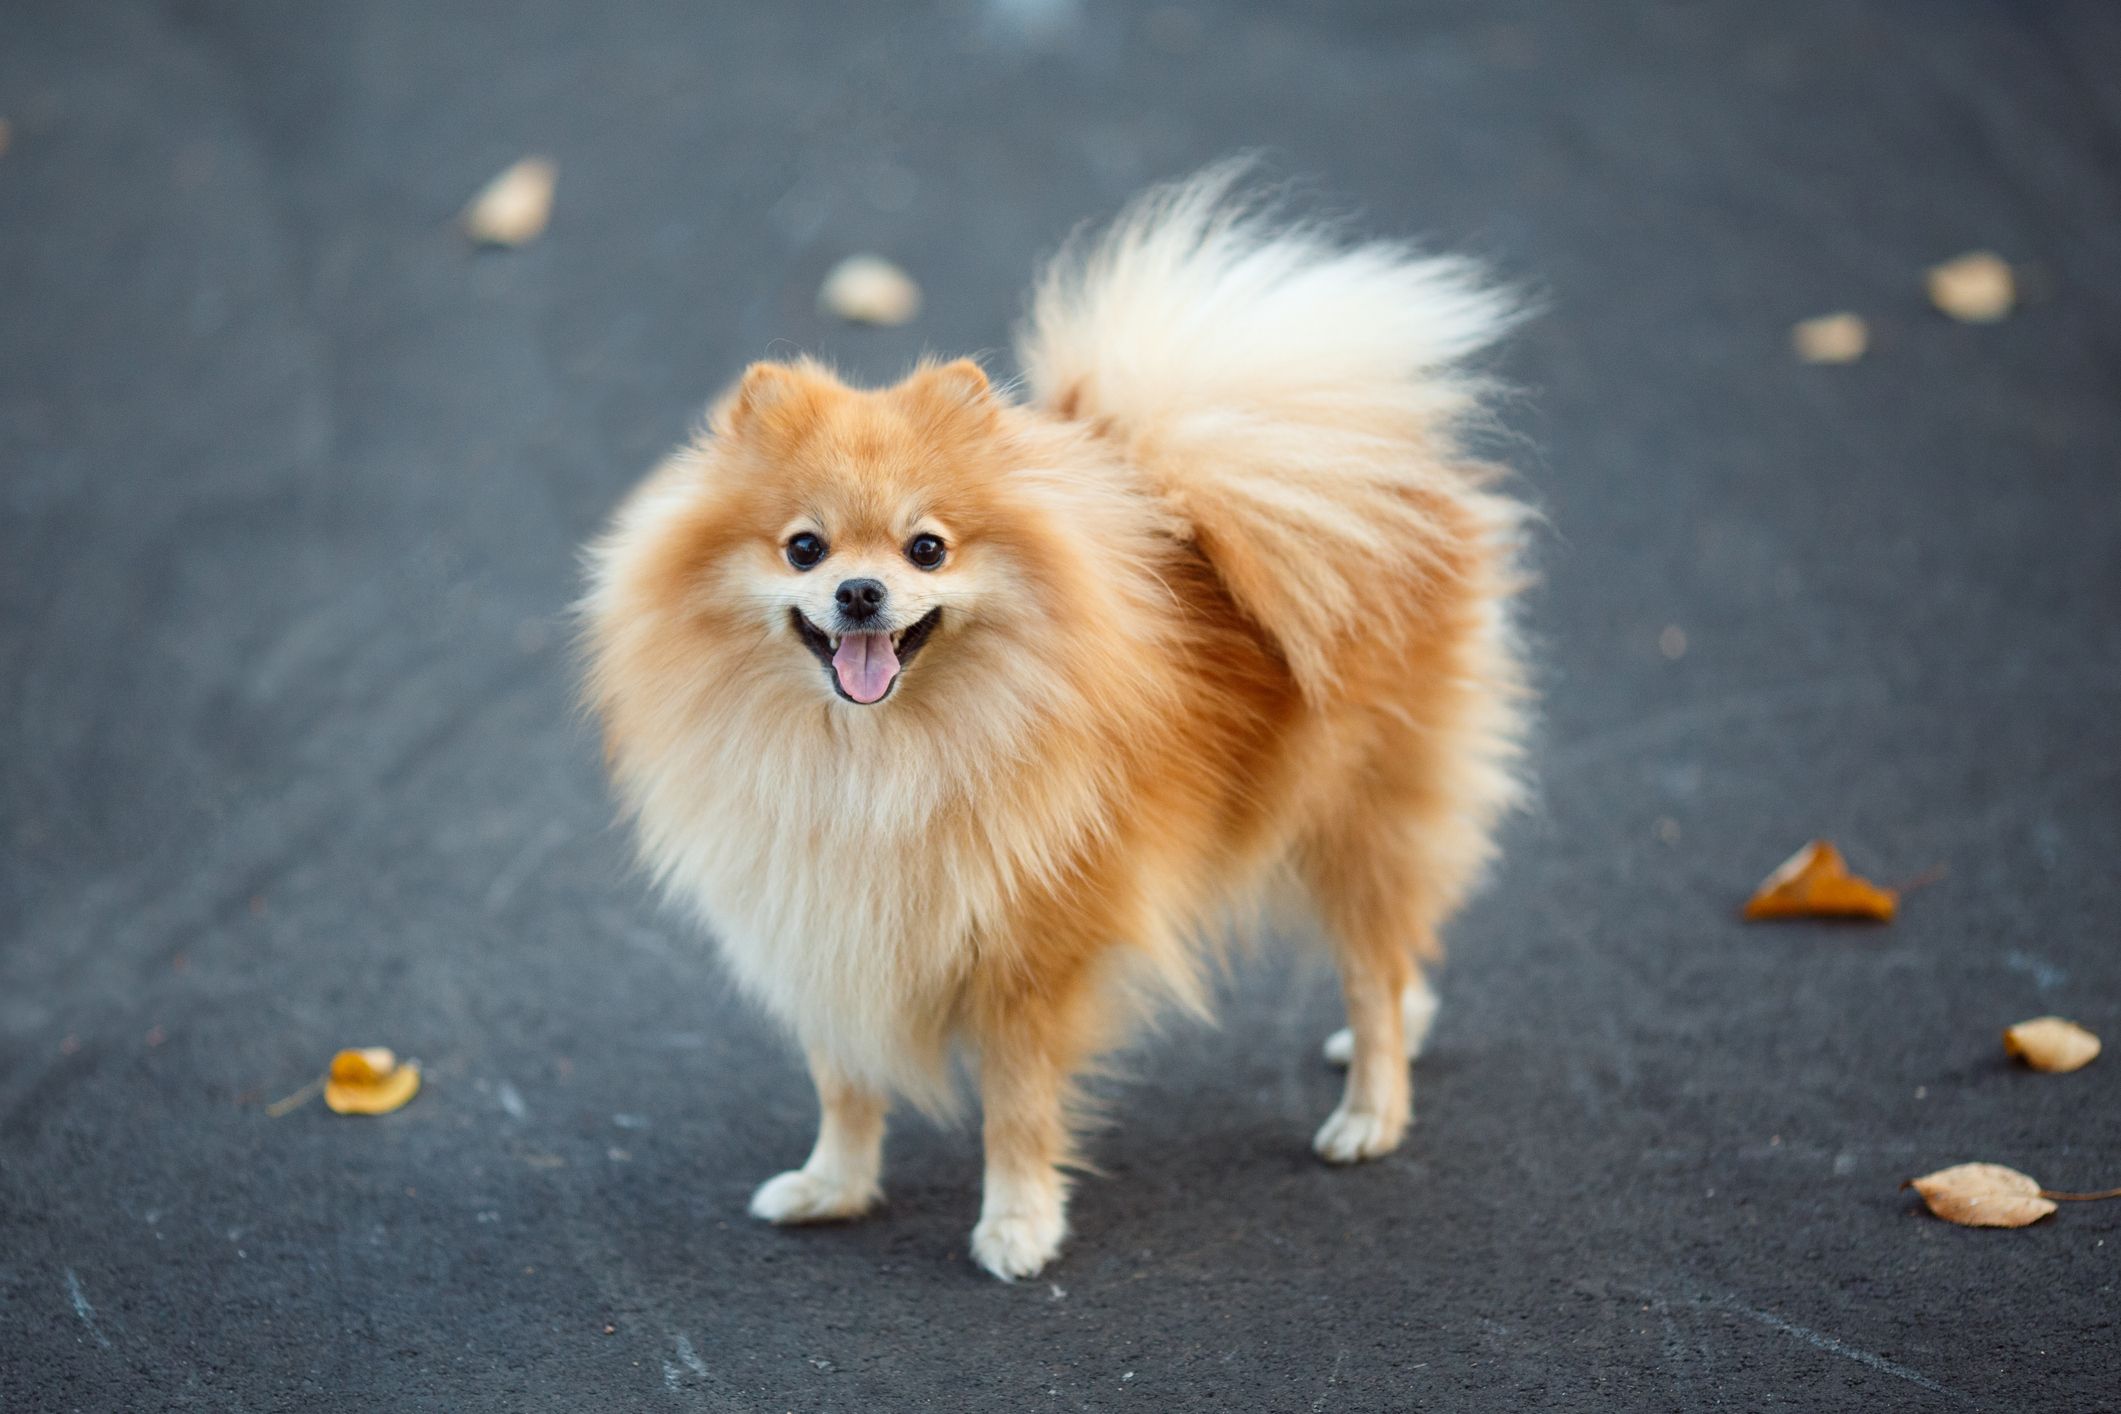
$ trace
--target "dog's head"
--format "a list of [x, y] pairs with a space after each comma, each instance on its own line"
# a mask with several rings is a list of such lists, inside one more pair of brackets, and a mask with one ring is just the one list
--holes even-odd
[[869, 709], [885, 702], [912, 678], [917, 660], [942, 653], [982, 622], [1021, 614], [1026, 526], [1008, 507], [1009, 438], [1001, 426], [1002, 407], [976, 363], [962, 361], [920, 369], [896, 386], [877, 391], [854, 390], [814, 363], [757, 363], [715, 411], [713, 476], [722, 483], [723, 542], [709, 592], [727, 598], [722, 606], [769, 636], [769, 651], [813, 661], [815, 688], [847, 704]]

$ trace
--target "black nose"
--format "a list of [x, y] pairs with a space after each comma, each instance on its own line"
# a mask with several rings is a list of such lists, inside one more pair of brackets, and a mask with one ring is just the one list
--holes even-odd
[[837, 588], [835, 598], [843, 617], [850, 622], [859, 623], [874, 617], [880, 612], [886, 596], [886, 588], [880, 581], [868, 578], [844, 580]]

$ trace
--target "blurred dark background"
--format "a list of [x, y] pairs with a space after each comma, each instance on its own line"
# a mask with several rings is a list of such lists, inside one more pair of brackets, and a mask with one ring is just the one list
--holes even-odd
[[[897, 5], [16, 3], [0, 21], [0, 1199], [0, 1405], [10, 1409], [1298, 1409], [2121, 1408], [2121, 1204], [2075, 1206], [2026, 1232], [1967, 1232], [1916, 1213], [1899, 1180], [1963, 1158], [2007, 1162], [2061, 1188], [2121, 1183], [2121, 1063], [2045, 1078], [2004, 1064], [1997, 1029], [2054, 1010], [2121, 1040], [2121, 513], [2121, 9], [2107, 3], [1070, 3]], [[879, 1222], [790, 1235], [742, 1216], [751, 1185], [801, 1157], [811, 1112], [801, 1068], [631, 873], [572, 694], [568, 620], [579, 543], [747, 359], [805, 349], [882, 380], [923, 352], [1004, 351], [1034, 261], [1145, 183], [1251, 148], [1366, 229], [1479, 255], [1546, 304], [1498, 368], [1518, 388], [1499, 447], [1547, 515], [1530, 618], [1543, 658], [1542, 806], [1514, 829], [1495, 887], [1460, 923], [1409, 1146], [1361, 1172], [1328, 1172], [1305, 1148], [1338, 1085], [1315, 1051], [1338, 1010], [1330, 974], [1301, 950], [1273, 949], [1233, 977], [1222, 1030], [1177, 1026], [1139, 1047], [1050, 1279], [1002, 1288], [963, 1255], [978, 1184], [975, 1134], [902, 1124]], [[1886, 882], [1944, 870], [1887, 929], [1742, 927], [1734, 909], [1760, 875], [1814, 834]], [[427, 1092], [385, 1120], [265, 1108], [360, 1043], [421, 1057]], [[454, 217], [487, 178], [533, 151], [560, 169], [550, 229], [522, 250], [475, 252]], [[898, 261], [926, 291], [914, 324], [853, 330], [817, 312], [821, 276], [861, 250]], [[1979, 247], [2017, 268], [2020, 303], [2000, 324], [1959, 324], [1929, 305], [1924, 269]], [[1870, 352], [1846, 367], [1799, 362], [1789, 326], [1833, 309], [1869, 320]]]

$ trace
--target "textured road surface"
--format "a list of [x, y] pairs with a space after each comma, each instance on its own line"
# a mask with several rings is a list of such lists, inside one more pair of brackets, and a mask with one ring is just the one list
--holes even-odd
[[[2073, 1207], [2028, 1232], [1966, 1232], [1913, 1211], [1902, 1178], [1979, 1157], [2076, 1189], [2121, 1183], [2121, 1057], [2057, 1078], [2006, 1066], [1997, 1028], [2056, 1010], [2121, 1039], [2121, 513], [2121, 12], [2109, 5], [1503, 3], [812, 8], [659, 4], [24, 4], [0, 29], [0, 680], [0, 1407], [9, 1410], [1193, 1410], [2110, 1409], [2121, 1405], [2121, 1204]], [[923, 350], [1000, 350], [1033, 258], [1144, 182], [1248, 146], [1345, 201], [1372, 231], [1427, 233], [1537, 287], [1549, 311], [1510, 352], [1512, 456], [1549, 517], [1531, 618], [1545, 655], [1544, 795], [1486, 898], [1460, 922], [1412, 1142], [1361, 1172], [1328, 1172], [1304, 1147], [1337, 1087], [1315, 1047], [1337, 1018], [1331, 977], [1299, 945], [1241, 969], [1220, 1031], [1178, 1025], [1139, 1048], [1052, 1279], [1001, 1287], [964, 1256], [978, 1180], [973, 1133], [905, 1124], [893, 1139], [889, 1213], [867, 1226], [787, 1235], [743, 1218], [751, 1185], [801, 1156], [812, 1114], [800, 1069], [630, 872], [571, 693], [565, 622], [577, 544], [745, 359], [804, 347], [885, 378]], [[1945, 870], [1888, 930], [1741, 927], [1733, 908], [1762, 872], [1817, 833], [1887, 881]], [[466, 193], [527, 150], [558, 157], [561, 196], [548, 237], [528, 251], [474, 255], [449, 226]], [[427, 1062], [428, 1092], [383, 1121], [264, 1108], [356, 1043], [388, 1043]], [[902, 260], [930, 297], [908, 330], [842, 331], [812, 310], [819, 275], [861, 248]], [[1955, 325], [1925, 304], [1922, 269], [1975, 246], [2021, 264], [2028, 303], [1999, 326]], [[1874, 352], [1843, 369], [1797, 364], [1789, 323], [1844, 307], [1872, 320]]]

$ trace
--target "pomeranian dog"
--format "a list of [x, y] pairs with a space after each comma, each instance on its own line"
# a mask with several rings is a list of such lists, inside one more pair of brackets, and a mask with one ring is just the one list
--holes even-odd
[[1513, 322], [1513, 305], [1466, 264], [1343, 239], [1242, 196], [1228, 167], [1146, 195], [1101, 236], [1066, 248], [1039, 281], [1018, 344], [1021, 391], [997, 389], [971, 360], [923, 365], [892, 388], [855, 390], [813, 361], [755, 363], [713, 408], [706, 428], [634, 491], [589, 555], [588, 694], [645, 863], [715, 936], [736, 979], [804, 1048], [823, 1115], [808, 1161], [757, 1189], [751, 1212], [777, 1224], [853, 1218], [877, 1205], [886, 1111], [895, 1097], [935, 1113], [951, 1105], [953, 1054], [972, 1060], [982, 1104], [985, 1169], [973, 1256], [1003, 1280], [1039, 1272], [1061, 1248], [1083, 1070], [1159, 999], [1203, 1011], [1216, 938], [1294, 884], [1337, 957], [1349, 1025], [1325, 1049], [1348, 1068], [1344, 1096], [1313, 1140], [1325, 1161], [1349, 1164], [1393, 1151], [1411, 1122], [1410, 1059], [1436, 1008], [1422, 969], [1440, 956], [1438, 933], [1491, 859], [1496, 821], [1516, 799], [1527, 686], [1510, 614], [1524, 511], [1463, 445], [1486, 386], [1464, 366]]

